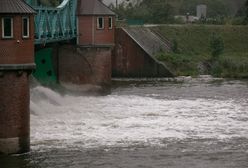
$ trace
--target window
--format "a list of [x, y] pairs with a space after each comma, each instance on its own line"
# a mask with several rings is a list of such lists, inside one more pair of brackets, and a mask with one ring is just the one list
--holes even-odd
[[97, 20], [97, 29], [104, 29], [104, 17], [98, 17]]
[[3, 17], [2, 20], [2, 37], [5, 38], [13, 38], [13, 18], [9, 17]]
[[109, 29], [112, 29], [113, 25], [112, 17], [109, 17], [108, 21], [109, 27]]
[[29, 18], [27, 17], [23, 17], [22, 20], [22, 34], [23, 38], [29, 38]]

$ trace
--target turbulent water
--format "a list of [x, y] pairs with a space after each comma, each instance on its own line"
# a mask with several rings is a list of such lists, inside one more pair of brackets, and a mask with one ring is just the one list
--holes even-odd
[[31, 152], [25, 155], [0, 158], [4, 167], [53, 168], [68, 167], [79, 168], [83, 167], [92, 168], [153, 168], [228, 168], [247, 168], [248, 162], [248, 81], [233, 81], [203, 77], [195, 79], [190, 78], [139, 80], [128, 79], [124, 80], [115, 80], [113, 83], [112, 94], [104, 96], [84, 96], [69, 94], [63, 95], [45, 87], [38, 86], [31, 89]]

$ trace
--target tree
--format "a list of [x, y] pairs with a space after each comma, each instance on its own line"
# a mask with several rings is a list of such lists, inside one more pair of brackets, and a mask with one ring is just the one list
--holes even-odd
[[247, 0], [245, 4], [245, 22], [247, 25], [248, 21], [248, 0]]
[[173, 16], [173, 8], [170, 4], [162, 2], [163, 3], [158, 3], [152, 4], [151, 12], [151, 16], [149, 22], [159, 24], [163, 23], [167, 23], [171, 21], [173, 17], [172, 14]]
[[173, 13], [173, 8], [170, 4], [163, 0], [145, 0], [141, 1], [139, 0], [135, 2], [137, 3], [131, 3], [131, 2], [128, 4], [121, 3], [115, 11], [118, 15], [118, 16], [122, 18], [133, 19], [138, 19], [142, 20], [147, 23], [158, 23], [156, 24], [163, 23], [167, 23], [171, 21], [173, 17], [174, 11]]
[[211, 54], [214, 60], [216, 60], [220, 54], [222, 54], [224, 50], [224, 42], [221, 36], [216, 34], [213, 34], [210, 41]]

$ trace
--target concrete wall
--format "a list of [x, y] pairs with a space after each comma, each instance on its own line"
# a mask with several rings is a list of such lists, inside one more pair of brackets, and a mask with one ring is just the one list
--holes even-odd
[[116, 29], [115, 39], [115, 43], [116, 43], [114, 52], [112, 56], [112, 73], [113, 77], [165, 77], [172, 76], [172, 74], [166, 70], [162, 64], [157, 61], [143, 50], [126, 32], [121, 29]]
[[90, 91], [101, 90], [109, 87], [111, 83], [111, 48], [106, 47], [106, 48], [101, 47], [88, 48], [78, 47], [71, 45], [66, 45], [59, 47], [58, 54], [58, 66], [57, 70], [59, 82], [64, 86], [69, 87], [70, 90], [76, 87], [84, 91]]
[[[5, 15], [1, 15], [0, 18], [0, 34], [1, 38], [0, 43], [0, 64], [16, 64], [33, 63], [34, 61], [34, 35], [33, 37], [34, 31], [34, 25], [33, 16], [29, 16], [30, 18], [30, 37], [28, 38], [23, 38], [22, 35], [22, 16], [26, 16], [24, 15], [19, 15], [17, 16], [13, 15], [13, 27], [14, 37], [11, 39], [2, 39], [2, 17]], [[8, 15], [6, 16], [10, 16], [12, 15]], [[19, 41], [19, 42], [16, 41], [20, 40]]]
[[[78, 16], [78, 29], [79, 33], [78, 42], [79, 45], [83, 45], [87, 46], [92, 45], [114, 45], [114, 38], [115, 24], [114, 26], [115, 21], [115, 17], [113, 16], [103, 16], [104, 18], [104, 29], [97, 29], [97, 17], [99, 16], [93, 16], [89, 15], [91, 16]], [[113, 24], [112, 29], [109, 29], [108, 24], [108, 18], [111, 17], [112, 17], [113, 21]]]

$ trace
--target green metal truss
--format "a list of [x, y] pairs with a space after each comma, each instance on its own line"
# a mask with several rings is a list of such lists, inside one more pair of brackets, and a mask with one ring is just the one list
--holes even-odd
[[32, 6], [36, 11], [37, 13], [35, 16], [35, 44], [44, 44], [48, 43], [61, 41], [68, 40], [76, 38], [77, 34], [77, 23], [76, 16], [77, 0], [63, 0], [63, 1], [60, 5], [55, 8], [50, 7], [38, 6], [35, 2], [35, 0], [26, 0], [26, 2]]

